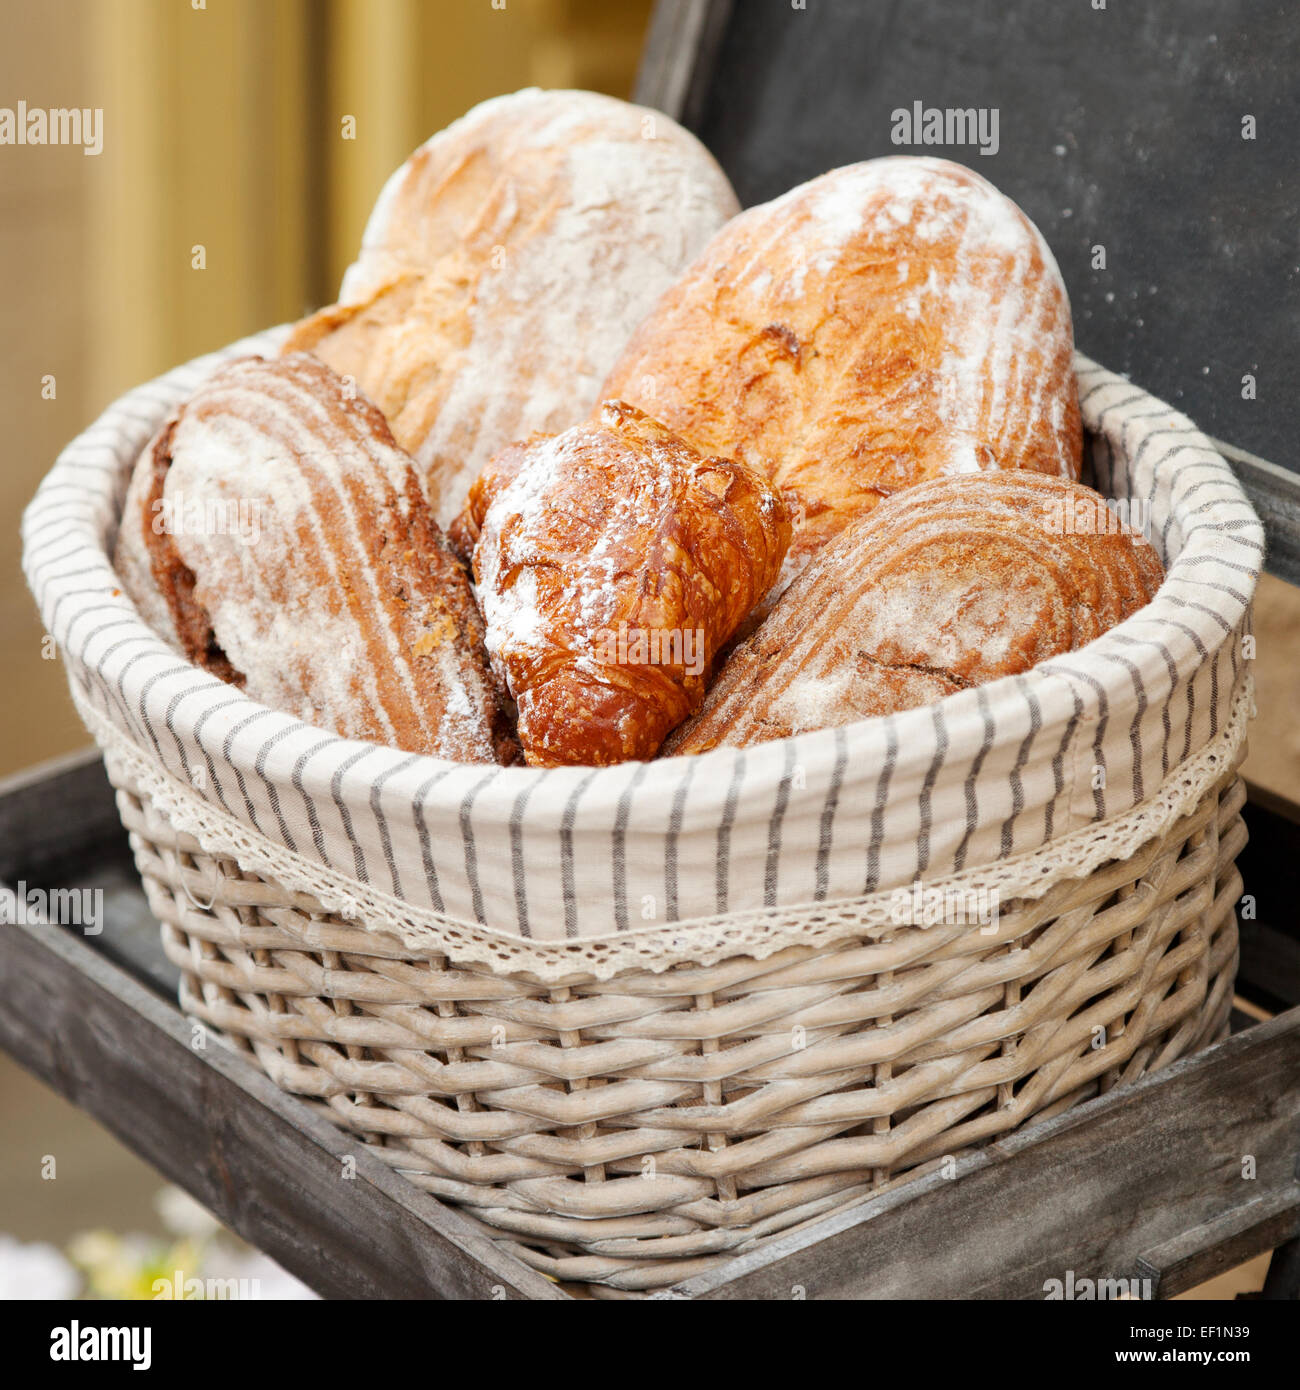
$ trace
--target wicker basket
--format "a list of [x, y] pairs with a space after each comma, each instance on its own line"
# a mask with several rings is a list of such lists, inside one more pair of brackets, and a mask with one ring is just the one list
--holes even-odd
[[1232, 770], [1187, 815], [1128, 858], [1001, 908], [995, 936], [965, 926], [916, 926], [702, 967], [546, 984], [454, 964], [326, 912], [319, 903], [205, 854], [193, 837], [177, 833], [110, 760], [120, 808], [168, 956], [182, 971], [181, 1005], [254, 1058], [282, 1088], [306, 1098], [418, 1186], [468, 1209], [527, 1262], [555, 1278], [641, 1292], [669, 1286], [780, 1232], [854, 1201], [1034, 1117], [1043, 1118], [1216, 1040], [1226, 1029], [1238, 951], [1234, 906], [1242, 887], [1233, 860], [1245, 841], [1243, 785]]
[[[1237, 954], [1234, 858], [1244, 841], [1238, 767], [1251, 700], [1246, 637], [1263, 533], [1232, 472], [1190, 422], [1084, 357], [1076, 360], [1092, 478], [1107, 496], [1143, 503], [1168, 573], [1155, 601], [1085, 649], [923, 709], [754, 747], [594, 771], [466, 768], [343, 740], [264, 707], [188, 665], [139, 619], [110, 562], [126, 479], [147, 438], [222, 360], [279, 347], [275, 329], [131, 391], [63, 453], [24, 517], [24, 569], [68, 669], [73, 700], [101, 747], [168, 955], [182, 970], [181, 1004], [419, 1186], [460, 1206], [535, 1268], [614, 1296], [659, 1290], [979, 1143], [1145, 1073], [1214, 1040], [1226, 1026]], [[992, 929], [945, 914], [931, 926], [890, 909], [904, 884], [982, 892], [998, 904]]]

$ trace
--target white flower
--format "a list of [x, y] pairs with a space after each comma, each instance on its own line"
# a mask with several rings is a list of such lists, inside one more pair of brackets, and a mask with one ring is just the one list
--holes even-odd
[[21, 1300], [66, 1300], [75, 1297], [81, 1287], [81, 1277], [73, 1265], [53, 1246], [47, 1243], [24, 1244], [7, 1235], [0, 1235], [0, 1301]]
[[214, 1241], [205, 1252], [202, 1271], [205, 1277], [239, 1281], [240, 1287], [248, 1290], [252, 1296], [260, 1300], [313, 1300], [319, 1296], [266, 1255], [256, 1250], [239, 1250], [222, 1241]]
[[215, 1234], [220, 1228], [220, 1224], [210, 1212], [188, 1194], [178, 1187], [169, 1185], [161, 1189], [154, 1200], [155, 1209], [166, 1230], [177, 1236], [186, 1236], [201, 1240]]

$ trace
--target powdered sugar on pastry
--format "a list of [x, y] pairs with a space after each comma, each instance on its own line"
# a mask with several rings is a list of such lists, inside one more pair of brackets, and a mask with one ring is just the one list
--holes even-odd
[[473, 544], [474, 567], [493, 665], [517, 702], [521, 745], [530, 764], [602, 764], [652, 756], [666, 733], [700, 702], [715, 655], [775, 578], [791, 531], [784, 503], [755, 472], [726, 460], [702, 458], [656, 422], [622, 403], [607, 403], [594, 422], [508, 448], [476, 481], [453, 533], [463, 547]]

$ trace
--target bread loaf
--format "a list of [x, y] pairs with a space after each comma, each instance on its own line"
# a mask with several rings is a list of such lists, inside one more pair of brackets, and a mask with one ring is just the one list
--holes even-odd
[[900, 490], [932, 476], [1016, 467], [1076, 480], [1081, 458], [1081, 429], [1072, 361], [1072, 328], [1066, 293], [1050, 249], [1020, 210], [982, 178], [961, 166], [930, 158], [892, 157], [836, 169], [728, 223], [637, 330], [603, 386], [602, 396], [628, 400], [654, 415], [703, 453], [730, 456], [752, 465], [794, 496], [796, 533], [787, 564], [787, 580], [848, 522]]
[[271, 707], [351, 737], [464, 762], [513, 761], [518, 754], [484, 655], [482, 624], [465, 575], [433, 521], [413, 462], [397, 449], [381, 413], [318, 360], [300, 354], [272, 362], [246, 358], [224, 367], [172, 416], [138, 461], [128, 493], [114, 561], [124, 586], [148, 620], [189, 659]]
[[600, 765], [654, 756], [665, 735], [700, 703], [715, 655], [777, 576], [791, 534], [787, 509], [759, 474], [728, 460], [702, 457], [660, 425], [623, 403], [605, 403], [593, 422], [504, 450], [476, 483], [456, 532], [463, 545], [473, 544], [474, 567], [492, 661], [518, 706], [518, 735], [527, 761], [535, 766]]
[[1153, 599], [1162, 577], [1160, 561], [1148, 541], [1120, 524], [1097, 493], [1070, 481], [1019, 471], [931, 479], [895, 496], [849, 526], [813, 559], [754, 634], [732, 652], [697, 715], [669, 740], [665, 753], [699, 753], [720, 745], [743, 746], [927, 704], [948, 694], [1013, 674], [1091, 641]]
[[397, 440], [422, 465], [435, 514], [444, 526], [460, 510], [470, 483], [496, 451], [536, 431], [559, 431], [583, 420], [632, 328], [738, 206], [725, 176], [697, 140], [666, 116], [591, 92], [529, 90], [485, 102], [423, 145], [388, 181], [371, 215], [358, 259], [344, 277], [338, 304], [299, 324], [284, 350], [313, 352], [341, 373], [350, 375], [387, 415]]

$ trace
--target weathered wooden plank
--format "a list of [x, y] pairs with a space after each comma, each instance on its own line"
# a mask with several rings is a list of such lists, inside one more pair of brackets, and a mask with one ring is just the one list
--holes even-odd
[[732, 0], [659, 0], [653, 13], [638, 74], [634, 97], [638, 103], [659, 109], [692, 128], [698, 124], [719, 45], [732, 10]]
[[1169, 1298], [1236, 1267], [1260, 1252], [1285, 1243], [1300, 1234], [1300, 1183], [1294, 1182], [1248, 1201], [1143, 1253], [1136, 1262], [1135, 1276], [1151, 1282], [1152, 1297]]
[[[467, 1220], [418, 1190], [360, 1148], [356, 1141], [277, 1089], [270, 1079], [212, 1040], [202, 1052], [191, 1048], [192, 1026], [174, 1009], [67, 931], [49, 925], [0, 928], [0, 1044], [27, 1068], [89, 1113], [244, 1237], [325, 1296], [372, 1298], [564, 1298], [553, 1284], [499, 1249]], [[344, 1176], [351, 1156], [356, 1176]]]
[[1300, 922], [1294, 889], [1296, 863], [1300, 860], [1300, 806], [1266, 789], [1248, 784], [1248, 804], [1244, 813], [1250, 837], [1238, 860], [1247, 896], [1240, 914], [1240, 943], [1239, 990], [1274, 1013], [1300, 1003]]
[[[957, 1162], [955, 1179], [935, 1173], [817, 1223], [680, 1286], [681, 1296], [709, 1299], [789, 1298], [798, 1286], [810, 1297], [887, 1298], [1041, 1298], [1050, 1279], [1132, 1277], [1139, 1256], [1236, 1208], [1246, 1200], [1290, 1187], [1300, 1146], [1300, 1009], [1296, 1009], [1115, 1092], [1018, 1133]], [[1236, 1247], [1240, 1259], [1269, 1247], [1247, 1240]], [[1244, 1156], [1253, 1155], [1256, 1178], [1242, 1177]]]
[[103, 894], [103, 931], [88, 940], [88, 944], [141, 982], [150, 986], [169, 1003], [176, 1002], [180, 980], [180, 969], [170, 961], [163, 950], [158, 922], [149, 906], [128, 847], [123, 843], [120, 848], [89, 859], [66, 884], [73, 888], [100, 890]]
[[0, 880], [13, 880], [25, 876], [33, 880], [55, 865], [65, 865], [114, 841], [126, 840], [116, 809], [114, 793], [106, 777], [98, 749], [91, 748], [39, 764], [0, 781]]
[[102, 920], [93, 947], [169, 998], [175, 998], [179, 973], [162, 951], [157, 922], [147, 905], [118, 813], [114, 792], [97, 749], [91, 748], [37, 765], [0, 782], [0, 881], [41, 889], [68, 888], [98, 890], [102, 895]]
[[1300, 803], [1276, 791], [1247, 780], [1248, 798], [1252, 806], [1259, 808], [1268, 815], [1300, 830]]

